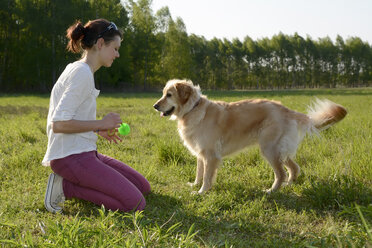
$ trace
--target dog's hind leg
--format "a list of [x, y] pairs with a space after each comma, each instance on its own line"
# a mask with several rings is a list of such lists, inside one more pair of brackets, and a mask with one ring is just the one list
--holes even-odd
[[271, 165], [274, 171], [275, 177], [274, 183], [270, 189], [266, 190], [267, 193], [270, 193], [279, 189], [283, 183], [287, 180], [287, 175], [283, 165], [283, 162], [280, 155], [279, 148], [277, 144], [280, 136], [278, 130], [272, 129], [261, 133], [263, 134], [260, 138], [259, 142], [261, 150], [263, 155]]
[[288, 158], [285, 163], [285, 165], [288, 170], [289, 174], [288, 185], [292, 184], [298, 177], [300, 173], [300, 168], [298, 164], [292, 160], [293, 159]]
[[210, 152], [212, 153], [203, 153], [204, 161], [203, 160], [204, 167], [203, 182], [202, 186], [198, 192], [199, 194], [203, 194], [211, 188], [213, 184], [216, 180], [217, 174], [217, 170], [221, 162], [221, 158], [217, 157], [214, 152]]
[[196, 176], [195, 181], [193, 183], [189, 182], [188, 185], [193, 186], [200, 184], [202, 182], [204, 171], [204, 163], [202, 158], [198, 157], [197, 159], [197, 163]]
[[285, 181], [287, 177], [285, 170], [282, 163], [279, 158], [267, 158], [274, 171], [275, 177], [274, 183], [272, 184], [271, 188], [266, 190], [267, 193], [270, 193], [275, 191], [278, 190]]

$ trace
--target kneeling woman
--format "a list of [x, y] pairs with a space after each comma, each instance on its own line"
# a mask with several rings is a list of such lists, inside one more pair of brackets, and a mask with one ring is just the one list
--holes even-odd
[[141, 174], [122, 162], [98, 153], [96, 143], [98, 135], [112, 142], [116, 143], [122, 140], [116, 135], [109, 135], [108, 131], [119, 127], [122, 122], [118, 113], [109, 113], [100, 120], [96, 120], [96, 98], [99, 94], [99, 90], [95, 89], [94, 74], [101, 66], [110, 67], [115, 59], [119, 57], [119, 51], [122, 35], [115, 24], [104, 19], [89, 21], [84, 27], [79, 21], [67, 29], [67, 37], [69, 41], [67, 49], [76, 53], [83, 51], [82, 58], [67, 66], [52, 89], [47, 124], [48, 147], [42, 164], [46, 166], [50, 165], [53, 172], [49, 177], [45, 198], [45, 208], [51, 212], [62, 212], [61, 204], [65, 199], [76, 198], [83, 199], [112, 210], [130, 211], [144, 209], [146, 202], [143, 195], [150, 191], [150, 184]]

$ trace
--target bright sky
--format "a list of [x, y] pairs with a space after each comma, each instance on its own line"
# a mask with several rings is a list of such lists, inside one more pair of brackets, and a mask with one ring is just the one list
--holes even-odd
[[314, 40], [328, 36], [334, 41], [338, 35], [342, 36], [344, 40], [352, 36], [358, 37], [372, 45], [372, 0], [153, 0], [152, 7], [155, 15], [157, 10], [164, 6], [168, 6], [173, 19], [180, 17], [185, 24], [188, 34], [194, 34], [202, 36], [209, 40], [215, 37], [220, 39], [225, 38], [229, 39], [238, 38], [243, 41], [244, 37], [248, 35], [255, 40], [266, 37], [269, 38], [281, 32], [288, 35], [292, 35], [296, 32], [304, 38], [308, 35]]

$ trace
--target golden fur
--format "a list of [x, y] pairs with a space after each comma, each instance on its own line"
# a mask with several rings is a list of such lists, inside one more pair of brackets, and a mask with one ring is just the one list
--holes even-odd
[[230, 103], [219, 101], [208, 100], [206, 96], [202, 95], [199, 86], [194, 86], [191, 81], [174, 79], [169, 81], [164, 88], [162, 97], [154, 104], [154, 108], [164, 116], [171, 115], [171, 119], [178, 119], [178, 131], [185, 145], [197, 159], [196, 179], [191, 185], [203, 184], [198, 193], [203, 193], [210, 189], [216, 178], [218, 167], [221, 163], [223, 157], [239, 151], [248, 146], [259, 143], [262, 154], [274, 169], [275, 179], [271, 188], [266, 191], [270, 193], [280, 188], [287, 178], [283, 164], [289, 172], [288, 184], [296, 180], [300, 172], [300, 168], [293, 160], [297, 147], [306, 133], [312, 133], [330, 126], [343, 119], [347, 113], [346, 108], [327, 100], [317, 100], [311, 108], [307, 115], [286, 108], [279, 102], [261, 99], [244, 100]]

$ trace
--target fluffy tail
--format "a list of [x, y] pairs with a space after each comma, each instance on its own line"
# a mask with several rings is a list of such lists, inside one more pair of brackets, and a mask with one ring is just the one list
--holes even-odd
[[311, 120], [314, 127], [319, 130], [324, 130], [340, 121], [346, 116], [347, 112], [347, 110], [342, 106], [326, 99], [323, 100], [317, 99], [313, 102], [313, 106], [309, 106], [308, 112], [308, 116]]

